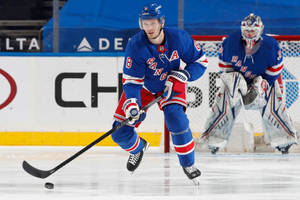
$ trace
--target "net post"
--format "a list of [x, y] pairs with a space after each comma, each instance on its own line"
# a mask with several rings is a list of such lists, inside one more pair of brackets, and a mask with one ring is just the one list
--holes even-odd
[[164, 120], [164, 153], [169, 153], [170, 151], [170, 134], [168, 129], [166, 125], [166, 123]]

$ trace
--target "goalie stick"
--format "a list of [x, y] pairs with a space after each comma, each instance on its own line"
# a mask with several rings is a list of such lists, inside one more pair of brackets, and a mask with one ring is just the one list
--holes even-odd
[[[67, 164], [98, 143], [108, 136], [112, 134], [115, 131], [119, 129], [132, 120], [132, 117], [129, 117], [110, 130], [88, 145], [67, 159], [52, 169], [50, 170], [41, 170], [34, 167], [24, 160], [22, 166], [25, 171], [31, 175], [42, 179], [46, 178]], [[155, 99], [145, 106], [139, 111], [140, 113], [144, 112], [153, 105], [157, 103], [162, 99], [165, 97], [165, 93]]]

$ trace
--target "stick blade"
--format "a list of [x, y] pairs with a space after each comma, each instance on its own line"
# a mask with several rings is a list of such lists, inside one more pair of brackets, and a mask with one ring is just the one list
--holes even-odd
[[22, 166], [25, 171], [31, 175], [35, 177], [43, 179], [47, 177], [52, 174], [52, 170], [48, 171], [41, 170], [36, 168], [31, 165], [26, 161], [24, 159]]

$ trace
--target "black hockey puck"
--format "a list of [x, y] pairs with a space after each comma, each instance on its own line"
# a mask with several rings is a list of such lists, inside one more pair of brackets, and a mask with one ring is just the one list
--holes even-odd
[[46, 182], [44, 186], [45, 186], [45, 188], [49, 189], [53, 189], [54, 188], [54, 184], [49, 182]]

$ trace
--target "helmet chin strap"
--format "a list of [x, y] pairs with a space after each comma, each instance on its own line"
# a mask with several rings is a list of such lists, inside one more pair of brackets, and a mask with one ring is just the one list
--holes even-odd
[[163, 29], [162, 25], [160, 29], [160, 30], [157, 36], [151, 40], [156, 40], [160, 35]]

